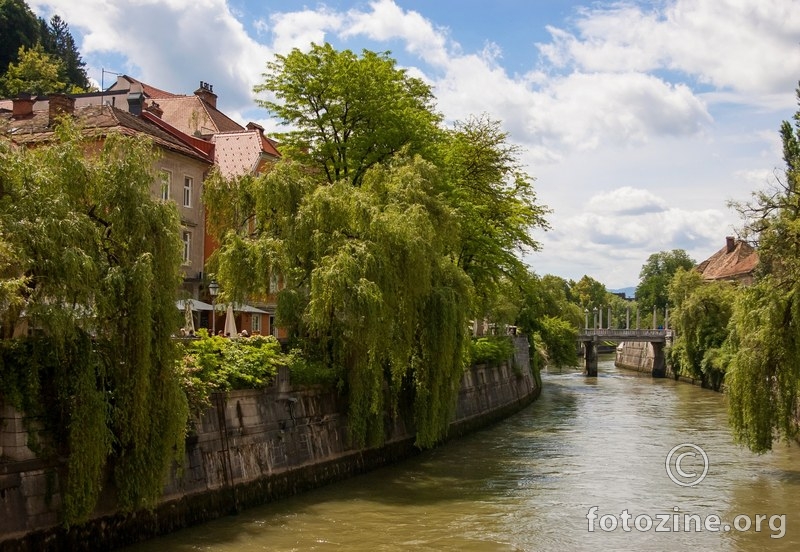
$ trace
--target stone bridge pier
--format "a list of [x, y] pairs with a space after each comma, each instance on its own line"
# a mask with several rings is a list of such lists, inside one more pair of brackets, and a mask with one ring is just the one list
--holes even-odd
[[593, 339], [588, 341], [586, 340], [582, 341], [584, 360], [584, 371], [586, 376], [593, 377], [597, 377], [598, 364], [597, 341]]

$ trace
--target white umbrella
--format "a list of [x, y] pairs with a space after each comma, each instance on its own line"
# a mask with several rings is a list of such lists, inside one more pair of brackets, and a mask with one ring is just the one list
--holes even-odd
[[237, 336], [237, 330], [234, 315], [233, 306], [230, 302], [227, 307], [226, 317], [225, 321], [224, 330], [224, 335], [229, 337], [233, 337]]

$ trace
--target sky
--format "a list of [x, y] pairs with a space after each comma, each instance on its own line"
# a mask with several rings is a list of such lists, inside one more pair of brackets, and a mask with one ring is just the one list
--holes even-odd
[[389, 51], [400, 67], [430, 84], [447, 125], [481, 114], [502, 122], [511, 142], [519, 146], [524, 169], [534, 178], [538, 201], [551, 209], [549, 231], [533, 231], [542, 248], [522, 257], [538, 275], [552, 274], [576, 281], [586, 274], [613, 289], [637, 285], [641, 268], [652, 253], [682, 248], [699, 263], [721, 248], [743, 223], [729, 202], [747, 202], [754, 191], [771, 186], [784, 166], [778, 127], [798, 110], [796, 91], [800, 77], [800, 7], [795, 0], [656, 0], [652, 1], [526, 0], [332, 0], [325, 2], [251, 0], [27, 0], [35, 14], [48, 18], [57, 12], [68, 24], [92, 79], [108, 87], [121, 72], [169, 92], [191, 94], [202, 81], [212, 84], [221, 110], [242, 124], [254, 120], [273, 132], [281, 129], [266, 110], [257, 106], [252, 90], [275, 55], [327, 42], [339, 49]]

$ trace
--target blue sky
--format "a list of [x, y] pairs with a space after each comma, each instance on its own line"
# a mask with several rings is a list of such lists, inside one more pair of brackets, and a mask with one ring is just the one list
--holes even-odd
[[192, 93], [202, 80], [213, 84], [221, 109], [241, 122], [257, 121], [270, 131], [278, 128], [267, 112], [255, 106], [252, 90], [272, 56], [325, 40], [340, 48], [389, 50], [401, 66], [430, 83], [448, 123], [484, 113], [502, 122], [512, 141], [521, 147], [526, 171], [535, 178], [539, 201], [553, 209], [550, 232], [535, 232], [543, 250], [524, 257], [534, 271], [577, 280], [585, 273], [613, 288], [636, 285], [640, 268], [652, 253], [680, 247], [699, 262], [718, 250], [741, 223], [727, 202], [747, 200], [751, 192], [769, 185], [782, 164], [778, 127], [797, 110], [795, 91], [800, 75], [800, 10], [794, 0], [692, 0], [620, 1], [496, 0], [492, 1], [396, 0], [305, 2], [262, 0], [28, 0], [35, 13], [47, 17], [56, 12], [68, 22], [93, 79], [101, 81], [101, 69], [129, 74], [157, 87], [177, 93]]

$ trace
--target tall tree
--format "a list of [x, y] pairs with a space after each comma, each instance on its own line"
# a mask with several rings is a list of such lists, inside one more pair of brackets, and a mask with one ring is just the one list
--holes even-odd
[[[548, 229], [545, 215], [550, 211], [537, 203], [531, 177], [521, 169], [519, 148], [509, 143], [507, 133], [502, 130], [500, 122], [484, 116], [468, 118], [465, 122], [460, 122], [443, 138], [441, 161], [447, 185], [446, 198], [457, 215], [459, 226], [459, 244], [455, 254], [456, 263], [472, 278], [479, 301], [483, 302], [495, 294], [501, 279], [527, 273], [527, 269], [520, 259], [521, 252], [539, 250], [539, 244], [532, 234], [535, 229]], [[485, 315], [479, 303], [477, 317]]]
[[18, 54], [21, 48], [32, 49], [41, 39], [40, 22], [24, 0], [0, 0], [0, 76], [4, 74], [10, 64], [19, 61]]
[[405, 70], [399, 69], [387, 53], [376, 53], [365, 50], [360, 57], [349, 50], [337, 51], [328, 43], [321, 45], [313, 45], [308, 54], [295, 49], [286, 56], [277, 55], [275, 61], [268, 62], [263, 84], [255, 86], [256, 93], [273, 93], [277, 100], [258, 100], [260, 104], [293, 129], [282, 138], [282, 153], [320, 170], [330, 184], [342, 180], [352, 185], [359, 186], [368, 169], [405, 149], [408, 154], [424, 152], [436, 139], [439, 133], [438, 124], [441, 118], [433, 109], [433, 98], [430, 87], [419, 79], [410, 77]]
[[642, 309], [646, 311], [655, 308], [662, 313], [668, 304], [668, 287], [672, 278], [679, 269], [689, 270], [695, 266], [696, 262], [682, 249], [674, 249], [670, 251], [664, 251], [650, 255], [640, 272], [640, 281], [636, 291], [636, 301]]
[[[519, 173], [515, 154], [497, 124], [486, 121], [460, 126], [450, 133], [438, 127], [441, 118], [434, 110], [430, 87], [399, 69], [388, 54], [340, 52], [325, 44], [305, 53], [295, 50], [271, 63], [257, 92], [274, 91], [276, 99], [261, 102], [293, 130], [284, 137], [283, 160], [266, 176], [227, 182], [217, 177], [207, 183], [204, 196], [221, 246], [214, 260], [219, 278], [231, 294], [265, 293], [272, 275], [281, 273], [285, 287], [278, 296], [278, 318], [304, 345], [306, 352], [341, 373], [349, 394], [351, 427], [356, 441], [382, 440], [384, 407], [395, 411], [400, 403], [412, 405], [419, 446], [430, 446], [443, 436], [452, 415], [461, 374], [468, 359], [468, 322], [472, 315], [476, 287], [486, 297], [511, 269], [523, 266], [512, 258], [519, 246], [536, 244], [525, 231], [543, 221], [543, 210], [535, 204], [529, 179]], [[252, 231], [245, 231], [245, 220], [257, 221]], [[484, 302], [501, 312], [500, 300]], [[449, 156], [455, 161], [445, 167], [442, 159]], [[383, 389], [387, 382], [390, 390], [388, 403]], [[467, 143], [470, 138], [481, 140], [477, 146]]]
[[[733, 313], [730, 340], [734, 355], [726, 376], [726, 387], [729, 393], [730, 418], [735, 437], [754, 451], [763, 452], [771, 449], [776, 436], [788, 439], [797, 434], [798, 390], [800, 383], [800, 261], [800, 110], [794, 114], [794, 124], [784, 120], [780, 128], [786, 167], [782, 176], [776, 178], [771, 189], [754, 192], [752, 202], [733, 205], [745, 219], [743, 234], [758, 245], [759, 267], [755, 284], [739, 294]], [[796, 92], [800, 103], [800, 87]]]
[[60, 60], [62, 68], [62, 79], [70, 88], [69, 92], [74, 93], [89, 91], [90, 85], [85, 68], [85, 63], [82, 59], [66, 22], [59, 15], [52, 15], [46, 33], [45, 50]]

